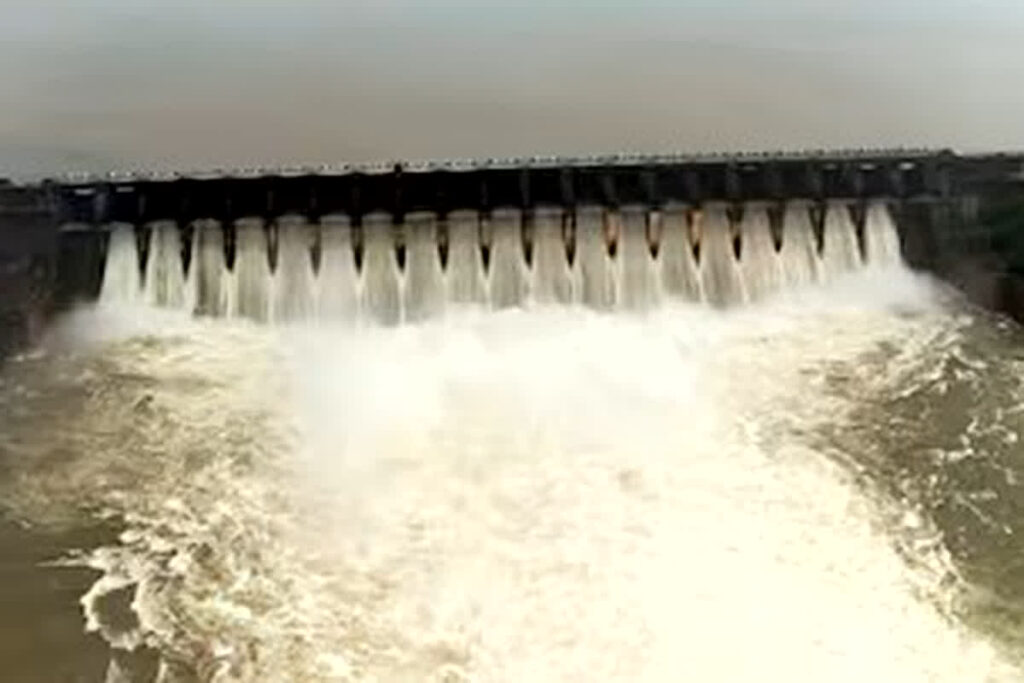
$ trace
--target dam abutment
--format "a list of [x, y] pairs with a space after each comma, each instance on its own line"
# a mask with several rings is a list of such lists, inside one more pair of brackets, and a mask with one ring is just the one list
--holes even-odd
[[[52, 308], [58, 294], [58, 271], [64, 245], [59, 242], [53, 207], [49, 193], [44, 188], [19, 186], [0, 180], [0, 359], [32, 342], [41, 331], [47, 314]], [[95, 244], [94, 238], [85, 241]]]

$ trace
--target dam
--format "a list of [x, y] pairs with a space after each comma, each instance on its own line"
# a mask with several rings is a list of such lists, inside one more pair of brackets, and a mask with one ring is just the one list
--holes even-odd
[[0, 185], [0, 242], [4, 360], [0, 381], [0, 673], [14, 680], [93, 680], [115, 683], [430, 681], [440, 683], [747, 681], [1010, 683], [1024, 677], [1024, 512], [1024, 478], [1020, 306], [1022, 157], [910, 149], [799, 154], [503, 160], [176, 175], [127, 174]]
[[996, 266], [1008, 237], [986, 233], [982, 213], [1012, 210], [1021, 196], [1021, 157], [1012, 155], [963, 156], [949, 151], [881, 150], [806, 154], [497, 160], [156, 176], [125, 174], [0, 187], [0, 214], [10, 291], [5, 338], [18, 340], [36, 334], [47, 311], [82, 300], [148, 301], [201, 314], [284, 320], [361, 318], [392, 323], [432, 316], [451, 303], [499, 307], [531, 303], [581, 303], [598, 308], [644, 308], [667, 296], [721, 306], [753, 301], [793, 281], [816, 280], [902, 254], [908, 265], [950, 277], [992, 308], [1019, 313], [1016, 280], [1008, 266]]

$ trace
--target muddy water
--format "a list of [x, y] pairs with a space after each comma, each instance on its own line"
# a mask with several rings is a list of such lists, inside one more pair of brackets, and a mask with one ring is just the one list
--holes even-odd
[[1020, 681], [1024, 579], [1016, 560], [1024, 521], [1021, 498], [1020, 329], [967, 308], [932, 284], [896, 270], [866, 273], [727, 313], [672, 305], [639, 316], [558, 308], [500, 313], [456, 312], [444, 320], [392, 329], [275, 329], [226, 321], [194, 321], [138, 310], [84, 311], [64, 322], [43, 349], [6, 366], [0, 391], [0, 507], [3, 513], [4, 602], [1, 671], [12, 680], [311, 681], [875, 681]]

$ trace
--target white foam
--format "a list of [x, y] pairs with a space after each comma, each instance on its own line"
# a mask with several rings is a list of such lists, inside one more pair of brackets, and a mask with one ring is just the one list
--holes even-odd
[[[989, 644], [949, 619], [931, 602], [941, 578], [902, 562], [874, 507], [824, 454], [815, 451], [800, 435], [844, 416], [851, 406], [822, 389], [822, 368], [849, 364], [878, 345], [916, 339], [947, 323], [926, 281], [896, 270], [854, 274], [822, 288], [793, 293], [732, 313], [682, 305], [636, 316], [559, 308], [454, 313], [448, 319], [389, 329], [281, 329], [207, 324], [166, 344], [120, 349], [117, 365], [158, 381], [154, 422], [119, 411], [110, 395], [92, 420], [143, 420], [132, 452], [98, 451], [96, 457], [131, 472], [132, 486], [116, 490], [103, 502], [125, 514], [133, 531], [119, 552], [94, 555], [93, 564], [140, 583], [135, 602], [148, 640], [168, 652], [197, 652], [213, 680], [544, 681], [1014, 681]], [[203, 391], [181, 389], [180, 376], [208, 377]]]
[[987, 680], [1000, 666], [990, 648], [959, 629], [915, 594], [922, 586], [873, 525], [876, 513], [828, 460], [799, 442], [797, 431], [842, 416], [845, 407], [822, 395], [812, 370], [824, 362], [849, 361], [878, 342], [921, 331], [889, 311], [893, 305], [927, 310], [931, 293], [922, 283], [899, 273], [887, 279], [881, 306], [864, 278], [841, 279], [830, 289], [730, 315], [683, 307], [646, 319], [561, 311], [519, 312], [404, 330], [298, 342], [293, 364], [309, 441], [304, 466], [314, 519], [307, 530], [322, 562], [386, 584], [388, 594], [373, 604], [379, 629], [402, 639], [401, 655], [366, 659], [364, 673], [387, 679], [399, 667], [411, 681], [454, 666], [467, 681]]

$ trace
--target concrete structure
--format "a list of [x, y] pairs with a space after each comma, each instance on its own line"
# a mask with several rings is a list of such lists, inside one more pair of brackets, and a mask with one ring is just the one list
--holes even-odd
[[45, 316], [53, 306], [56, 280], [56, 257], [58, 250], [58, 236], [54, 220], [55, 215], [47, 193], [38, 188], [27, 188], [0, 181], [0, 358], [30, 342], [42, 328]]
[[225, 226], [226, 248], [232, 250], [231, 227], [237, 219], [255, 217], [270, 223], [281, 216], [296, 214], [315, 221], [326, 215], [344, 214], [355, 227], [369, 214], [389, 213], [396, 224], [412, 212], [431, 212], [439, 217], [468, 208], [486, 216], [498, 208], [516, 208], [528, 216], [539, 207], [556, 206], [572, 215], [577, 206], [646, 206], [653, 210], [669, 204], [697, 207], [712, 201], [739, 206], [750, 201], [777, 203], [798, 198], [820, 203], [840, 197], [855, 203], [881, 197], [891, 200], [900, 228], [904, 258], [914, 267], [928, 269], [954, 281], [983, 304], [1024, 317], [1024, 189], [1024, 155], [962, 156], [948, 150], [869, 150], [851, 152], [560, 159], [493, 160], [469, 163], [406, 164], [165, 176], [129, 174], [98, 178], [65, 178], [27, 187], [0, 185], [0, 314], [5, 322], [0, 338], [7, 349], [30, 338], [49, 309], [98, 294], [110, 223], [128, 223], [141, 228], [154, 221], [175, 221], [187, 237], [195, 220], [212, 218]]

